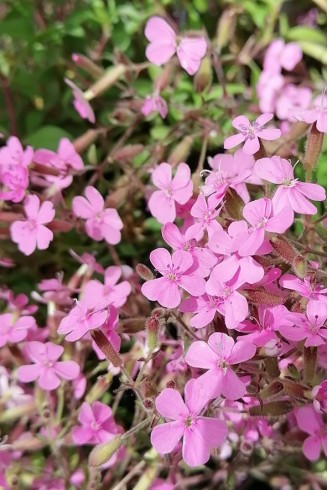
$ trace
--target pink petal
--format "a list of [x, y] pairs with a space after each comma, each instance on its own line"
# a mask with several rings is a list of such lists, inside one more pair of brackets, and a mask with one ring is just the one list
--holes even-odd
[[316, 126], [319, 132], [327, 133], [327, 113], [323, 111], [322, 111], [318, 114]]
[[[243, 152], [247, 154], [248, 155], [254, 155], [260, 148], [260, 144], [259, 139], [256, 135], [255, 137], [251, 139], [251, 138], [246, 139], [243, 148]], [[263, 129], [260, 134], [262, 138]]]
[[112, 409], [103, 403], [98, 401], [96, 401], [92, 404], [92, 408], [94, 415], [95, 419], [98, 423], [102, 423], [113, 417]]
[[245, 116], [241, 115], [239, 116], [238, 116], [232, 120], [232, 126], [236, 129], [240, 131], [242, 126], [250, 127], [250, 122], [248, 118]]
[[75, 215], [81, 218], [86, 219], [90, 218], [90, 217], [94, 216], [95, 213], [92, 206], [86, 198], [79, 196], [73, 198], [72, 204], [72, 208]]
[[261, 198], [251, 202], [245, 205], [243, 212], [244, 217], [251, 225], [255, 226], [261, 221], [263, 217], [268, 218], [271, 213], [272, 205], [270, 199], [265, 198]]
[[20, 366], [17, 371], [17, 375], [20, 382], [24, 382], [25, 383], [29, 382], [34, 381], [39, 378], [40, 374], [40, 366], [38, 365], [26, 365], [24, 366]]
[[40, 376], [38, 382], [39, 386], [43, 389], [47, 391], [49, 391], [57, 389], [60, 385], [61, 381], [60, 379], [53, 368], [44, 367], [41, 369]]
[[37, 195], [30, 195], [28, 196], [27, 196], [24, 202], [24, 208], [26, 215], [29, 219], [36, 220], [38, 216], [40, 204], [40, 201]]
[[[150, 260], [155, 269], [162, 273], [164, 273], [171, 267], [172, 263], [172, 261], [170, 253], [164, 248], [157, 248], [150, 253]], [[192, 263], [192, 259], [191, 258], [191, 263], [189, 266], [189, 268]], [[179, 257], [178, 255], [177, 258]]]
[[60, 362], [56, 362], [54, 366], [54, 370], [56, 374], [57, 375], [62, 378], [66, 380], [72, 380], [77, 378], [80, 373], [80, 368], [78, 364], [76, 362], [72, 361], [62, 361]]
[[[187, 463], [188, 466], [193, 467], [205, 464], [210, 458], [210, 448], [205, 442], [202, 436], [202, 432], [197, 430], [197, 426], [194, 430], [186, 430], [184, 434], [183, 444], [182, 451], [183, 460]], [[201, 430], [204, 430], [203, 424], [201, 424]]]
[[152, 445], [159, 454], [166, 454], [172, 452], [175, 448], [182, 436], [184, 432], [184, 424], [180, 421], [173, 421], [175, 422], [165, 423], [157, 426], [152, 430], [150, 438]]
[[269, 121], [273, 119], [274, 115], [271, 113], [267, 113], [263, 114], [256, 119], [256, 123], [257, 123], [261, 126], [262, 126], [268, 123]]
[[153, 16], [147, 21], [144, 32], [147, 39], [151, 42], [161, 41], [165, 40], [173, 42], [175, 41], [175, 36], [176, 36], [175, 32], [166, 20], [158, 16]]
[[19, 250], [26, 255], [31, 255], [35, 251], [37, 243], [36, 242], [36, 238], [35, 231], [30, 229], [28, 222], [22, 221], [16, 221], [10, 225], [10, 230], [12, 241], [18, 244]]
[[206, 283], [204, 279], [198, 275], [183, 275], [178, 282], [179, 286], [181, 287], [190, 294], [194, 296], [200, 296], [204, 294], [205, 292], [205, 287]]
[[256, 346], [248, 342], [242, 341], [240, 341], [235, 343], [233, 347], [232, 352], [229, 359], [229, 363], [232, 364], [236, 364], [244, 362], [254, 357], [254, 356], [256, 352]]
[[54, 362], [52, 361], [57, 361], [64, 351], [64, 349], [62, 346], [49, 342], [48, 341], [45, 345], [45, 355], [48, 360]]
[[193, 194], [193, 182], [190, 180], [188, 184], [185, 187], [174, 190], [172, 194], [173, 199], [180, 204], [186, 204], [192, 196]]
[[149, 209], [151, 213], [161, 224], [165, 224], [169, 222], [173, 222], [176, 217], [176, 209], [174, 199], [171, 197], [166, 195], [164, 191], [155, 191], [150, 197], [148, 204]]
[[32, 341], [25, 344], [25, 351], [30, 360], [36, 363], [41, 362], [42, 362], [47, 359], [46, 352], [46, 345], [41, 342], [36, 341]]
[[203, 409], [209, 400], [208, 394], [202, 382], [195, 379], [192, 379], [187, 382], [184, 392], [185, 396], [185, 401], [190, 413], [194, 415], [198, 415]]
[[90, 428], [84, 427], [79, 427], [77, 426], [73, 428], [72, 433], [72, 438], [75, 444], [81, 445], [86, 444], [93, 438], [94, 432]]
[[237, 134], [229, 137], [224, 140], [224, 147], [225, 149], [229, 149], [233, 148], [238, 145], [245, 141], [245, 136], [242, 134]]
[[157, 166], [153, 171], [151, 175], [151, 179], [154, 185], [160, 189], [162, 190], [166, 190], [171, 184], [172, 178], [172, 169], [171, 165], [165, 162]]
[[271, 128], [267, 128], [269, 129], [264, 129], [260, 131], [259, 136], [261, 139], [268, 140], [275, 140], [281, 137], [281, 132], [279, 129]]
[[47, 249], [48, 248], [50, 243], [53, 239], [53, 232], [43, 225], [39, 225], [38, 229], [37, 230], [37, 234], [36, 238], [37, 244], [38, 249], [43, 250]]
[[294, 219], [294, 214], [291, 208], [286, 207], [277, 214], [268, 220], [265, 227], [267, 231], [272, 232], [280, 233], [284, 233], [293, 223]]
[[278, 184], [282, 184], [284, 180], [291, 180], [294, 178], [293, 169], [291, 163], [287, 160], [275, 156], [270, 158], [264, 158], [257, 160], [254, 166], [254, 173], [262, 179], [272, 183]]
[[171, 223], [166, 223], [162, 228], [161, 230], [162, 236], [166, 243], [170, 245], [173, 249], [180, 249], [184, 247], [185, 241], [179, 229], [175, 224]]
[[201, 59], [205, 56], [207, 49], [207, 44], [205, 38], [186, 38], [188, 37], [182, 39], [178, 46], [177, 51], [177, 56], [183, 69], [185, 69], [189, 75], [194, 75], [198, 70], [200, 66]]
[[38, 214], [37, 219], [37, 223], [40, 224], [45, 224], [50, 222], [54, 219], [55, 213], [54, 206], [53, 208], [53, 203], [49, 201], [44, 201], [41, 205]]
[[231, 368], [227, 368], [222, 380], [222, 384], [221, 391], [226, 398], [230, 400], [236, 400], [244, 396], [246, 392], [246, 387], [244, 383], [240, 380], [236, 374]]
[[294, 327], [282, 325], [279, 329], [280, 332], [286, 339], [294, 341], [298, 341], [302, 340], [306, 338], [308, 334], [307, 330], [304, 329], [295, 325]]
[[280, 59], [281, 66], [286, 70], [289, 71], [293, 70], [297, 64], [301, 61], [303, 55], [300, 46], [296, 43], [291, 42], [286, 44], [281, 54]]
[[100, 212], [104, 209], [104, 200], [103, 198], [97, 189], [92, 186], [87, 186], [84, 193], [86, 197], [89, 201], [93, 209], [94, 214], [96, 214]]
[[244, 257], [245, 256], [255, 255], [259, 247], [263, 244], [265, 237], [265, 232], [263, 228], [258, 228], [260, 229], [254, 229], [256, 230], [250, 232], [248, 237], [241, 246], [238, 251], [239, 254]]
[[295, 414], [298, 426], [303, 431], [311, 435], [317, 433], [321, 428], [322, 424], [322, 420], [320, 416], [315, 411], [312, 405], [308, 405], [295, 410]]
[[191, 172], [189, 166], [185, 163], [180, 163], [177, 168], [177, 170], [171, 184], [172, 189], [176, 190], [187, 186], [190, 182], [191, 176]]
[[194, 341], [189, 348], [185, 357], [186, 362], [189, 366], [205, 369], [211, 369], [217, 365], [218, 361], [218, 356], [210, 345], [203, 341]]
[[197, 430], [201, 435], [204, 441], [206, 446], [210, 448], [218, 448], [223, 443], [226, 438], [228, 434], [228, 430], [226, 424], [222, 421], [215, 418], [205, 417], [202, 416], [197, 418]]
[[234, 340], [228, 334], [216, 332], [209, 337], [208, 344], [211, 348], [217, 355], [220, 359], [224, 358], [225, 359], [229, 359], [234, 345]]
[[305, 440], [303, 444], [303, 452], [306, 457], [311, 461], [314, 461], [320, 458], [321, 446], [320, 439], [317, 435], [312, 435]]
[[324, 201], [326, 198], [326, 194], [325, 190], [322, 186], [317, 184], [311, 183], [298, 182], [297, 184], [297, 188], [303, 195], [309, 199], [317, 201]]
[[176, 390], [171, 388], [165, 388], [159, 395], [156, 399], [156, 408], [159, 413], [166, 419], [178, 420], [182, 416], [187, 416], [189, 413], [187, 408], [181, 397], [180, 393]]
[[81, 424], [90, 425], [96, 421], [93, 410], [90, 404], [86, 402], [83, 402], [79, 412], [78, 419]]

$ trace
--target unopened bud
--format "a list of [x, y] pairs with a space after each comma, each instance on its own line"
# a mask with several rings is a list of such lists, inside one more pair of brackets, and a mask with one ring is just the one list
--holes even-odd
[[209, 88], [212, 82], [212, 69], [211, 62], [209, 58], [210, 57], [204, 57], [202, 61], [199, 69], [194, 78], [194, 86], [196, 91], [198, 92], [202, 92]]
[[295, 398], [303, 398], [305, 393], [306, 390], [307, 392], [307, 387], [305, 387], [295, 382], [284, 379], [283, 382], [284, 387], [284, 391], [286, 394], [291, 396]]
[[119, 333], [134, 334], [144, 330], [145, 328], [145, 324], [146, 318], [144, 317], [138, 317], [134, 318], [131, 318], [120, 321], [118, 326], [116, 330]]
[[130, 160], [134, 157], [142, 152], [144, 148], [144, 145], [140, 144], [134, 144], [132, 145], [127, 145], [124, 147], [119, 149], [112, 154], [112, 159], [120, 162], [121, 161], [125, 161]]
[[89, 456], [89, 465], [92, 467], [98, 467], [106, 463], [122, 445], [122, 440], [121, 436], [117, 436], [109, 441], [98, 445], [94, 447]]
[[92, 144], [97, 139], [99, 135], [104, 134], [105, 134], [105, 130], [101, 129], [88, 129], [84, 134], [73, 141], [73, 145], [75, 149], [78, 153], [82, 152]]
[[101, 77], [104, 73], [104, 69], [95, 64], [91, 59], [82, 54], [77, 53], [73, 53], [72, 56], [72, 60], [75, 64], [94, 77], [97, 78]]
[[317, 347], [304, 347], [303, 353], [304, 365], [304, 381], [307, 383], [311, 383], [315, 373], [317, 358]]
[[284, 298], [280, 296], [263, 289], [261, 290], [250, 290], [244, 291], [244, 294], [249, 301], [254, 304], [259, 305], [271, 307], [280, 305], [284, 303]]
[[280, 371], [277, 358], [275, 357], [267, 357], [265, 361], [265, 364], [266, 370], [270, 378], [278, 378], [280, 375]]
[[123, 365], [123, 361], [120, 356], [116, 351], [111, 343], [108, 338], [104, 335], [102, 331], [98, 330], [94, 330], [91, 334], [93, 339], [99, 348], [105, 355], [108, 360], [116, 367], [120, 367]]
[[180, 162], [184, 162], [186, 160], [190, 153], [193, 143], [194, 139], [193, 137], [188, 135], [178, 144], [170, 154], [167, 161], [174, 167], [178, 165]]
[[138, 263], [136, 267], [136, 271], [139, 276], [146, 281], [153, 279], [154, 279], [154, 276], [150, 269], [145, 265], [141, 263]]
[[144, 402], [144, 407], [148, 410], [152, 410], [154, 408], [154, 404], [152, 400], [150, 399], [145, 399]]
[[290, 401], [282, 400], [280, 401], [274, 401], [267, 403], [262, 406], [251, 407], [249, 411], [250, 415], [255, 416], [276, 416], [283, 415], [293, 410], [293, 405]]
[[281, 236], [276, 235], [272, 237], [270, 241], [274, 249], [282, 259], [288, 263], [288, 264], [292, 265], [296, 259], [299, 255], [299, 251], [297, 251], [291, 243]]
[[114, 84], [125, 74], [127, 70], [126, 66], [122, 64], [119, 64], [115, 66], [110, 68], [104, 72], [100, 79], [95, 82], [84, 94], [85, 100], [89, 101], [93, 99], [98, 96]]
[[262, 390], [261, 389], [260, 396], [263, 399], [271, 397], [276, 395], [282, 391], [284, 387], [282, 383], [282, 382], [277, 380], [277, 381], [272, 382], [271, 384]]
[[129, 109], [128, 109], [121, 107], [123, 108], [118, 108], [111, 113], [110, 122], [111, 122], [115, 124], [119, 124], [124, 126], [128, 126], [134, 123], [136, 118], [135, 113]]
[[147, 318], [145, 323], [147, 334], [147, 343], [149, 351], [149, 352], [153, 352], [156, 348], [158, 345], [158, 339], [159, 325], [160, 325], [159, 321], [156, 317], [152, 316], [148, 318]]
[[237, 9], [233, 8], [228, 8], [223, 11], [218, 23], [216, 35], [214, 39], [214, 46], [220, 54], [223, 47], [227, 45], [230, 41], [232, 37], [232, 33], [235, 29]]
[[225, 206], [224, 204], [225, 209], [231, 218], [235, 220], [240, 220], [243, 218], [243, 214], [244, 202], [234, 189], [230, 188], [226, 194], [225, 199]]
[[166, 310], [164, 308], [158, 307], [152, 310], [151, 316], [155, 317], [159, 319], [163, 317], [164, 317]]
[[173, 380], [171, 380], [166, 383], [166, 388], [170, 388], [175, 389], [176, 385], [175, 381]]
[[247, 441], [243, 441], [240, 445], [240, 450], [241, 452], [244, 456], [248, 456], [253, 452], [254, 446], [251, 442]]
[[307, 262], [305, 258], [301, 255], [298, 255], [295, 259], [292, 265], [294, 271], [297, 276], [301, 278], [305, 278], [307, 275]]
[[97, 400], [98, 400], [106, 393], [111, 382], [113, 378], [113, 374], [109, 373], [103, 376], [99, 376], [96, 382], [92, 387], [86, 397], [86, 402], [90, 404]]
[[26, 404], [15, 407], [5, 410], [0, 413], [0, 423], [12, 422], [13, 421], [17, 419], [20, 419], [26, 415], [29, 415], [35, 411], [36, 406], [34, 402], [33, 402]]
[[68, 232], [73, 229], [73, 224], [70, 222], [62, 220], [53, 220], [53, 221], [47, 224], [47, 227], [54, 232]]
[[159, 93], [163, 91], [166, 87], [170, 85], [171, 81], [173, 68], [173, 64], [169, 63], [162, 69], [162, 71], [161, 72], [156, 79], [154, 85], [155, 90]]
[[304, 167], [306, 171], [306, 180], [310, 182], [312, 173], [316, 166], [320, 155], [322, 150], [323, 143], [324, 137], [324, 133], [318, 130], [316, 126], [316, 122], [312, 124], [310, 133], [307, 141], [304, 162]]

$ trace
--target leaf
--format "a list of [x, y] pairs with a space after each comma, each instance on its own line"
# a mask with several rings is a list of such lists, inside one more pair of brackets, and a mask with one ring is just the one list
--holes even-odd
[[298, 41], [304, 53], [309, 56], [324, 64], [328, 63], [327, 62], [327, 54], [326, 47], [320, 44], [316, 44], [311, 42], [305, 41], [300, 41], [302, 40]]
[[297, 42], [306, 40], [306, 42], [325, 45], [326, 41], [325, 35], [322, 31], [310, 27], [302, 26], [298, 26], [289, 29], [286, 34], [287, 41], [297, 41]]
[[52, 150], [56, 150], [58, 143], [60, 139], [65, 137], [71, 140], [73, 139], [72, 135], [65, 130], [59, 127], [49, 125], [41, 128], [25, 138], [24, 143], [32, 146], [38, 148], [46, 148]]

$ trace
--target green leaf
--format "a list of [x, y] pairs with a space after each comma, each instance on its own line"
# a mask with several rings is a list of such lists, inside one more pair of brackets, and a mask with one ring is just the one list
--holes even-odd
[[52, 150], [56, 150], [59, 140], [64, 137], [72, 139], [72, 135], [65, 130], [59, 127], [49, 125], [41, 128], [25, 138], [24, 143], [32, 146], [36, 148], [46, 148]]
[[327, 62], [327, 54], [326, 47], [322, 45], [313, 43], [306, 41], [299, 41], [299, 43], [304, 53], [309, 56], [324, 64], [328, 63]]
[[306, 40], [306, 42], [326, 45], [326, 39], [325, 35], [322, 31], [310, 27], [302, 26], [298, 26], [289, 29], [286, 34], [287, 40], [292, 41], [297, 41], [297, 42]]

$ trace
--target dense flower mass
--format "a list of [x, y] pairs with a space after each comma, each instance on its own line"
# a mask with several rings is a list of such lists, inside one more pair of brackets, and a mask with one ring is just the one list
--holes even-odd
[[[321, 488], [326, 439], [327, 385], [326, 376], [327, 301], [326, 296], [325, 190], [321, 176], [326, 125], [326, 98], [315, 67], [306, 67], [312, 52], [307, 43], [293, 42], [299, 30], [285, 36], [287, 16], [281, 21], [282, 38], [254, 34], [244, 46], [238, 34], [230, 48], [230, 33], [244, 24], [253, 6], [224, 6], [217, 31], [199, 28], [198, 5], [189, 21], [178, 9], [166, 17], [150, 16], [141, 30], [142, 15], [132, 7], [117, 10], [130, 27], [128, 42], [116, 35], [115, 1], [108, 11], [97, 5], [92, 16], [103, 19], [101, 44], [90, 47], [90, 57], [74, 53], [65, 74], [79, 83], [63, 77], [62, 85], [73, 90], [72, 121], [77, 121], [71, 139], [62, 131], [50, 145], [44, 135], [39, 146], [13, 129], [0, 149], [0, 267], [4, 272], [0, 285], [0, 489], [28, 488], [45, 490], [84, 489], [130, 489], [171, 490], [181, 488], [250, 488], [249, 481], [269, 481], [272, 488], [293, 489]], [[135, 26], [145, 34], [140, 46], [148, 61], [132, 57]], [[111, 58], [102, 53], [113, 29], [114, 48]], [[195, 30], [184, 29], [187, 20]], [[45, 22], [38, 10], [37, 22]], [[77, 133], [83, 123], [84, 134]]]

